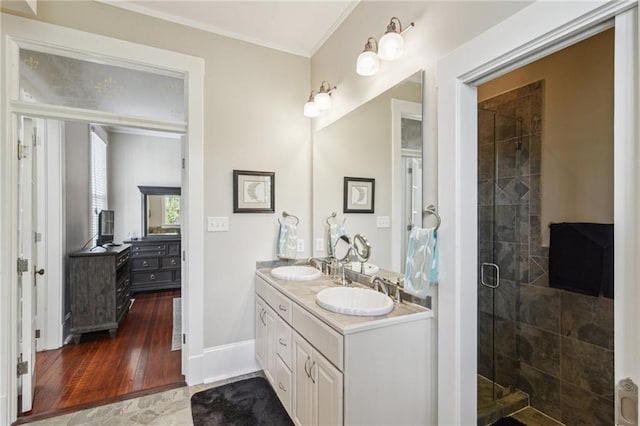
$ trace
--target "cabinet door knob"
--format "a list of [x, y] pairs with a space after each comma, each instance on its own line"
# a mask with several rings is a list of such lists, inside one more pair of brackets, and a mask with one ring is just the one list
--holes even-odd
[[156, 279], [155, 275], [153, 274], [150, 275], [150, 280], [153, 281]]
[[285, 347], [287, 346], [286, 340], [282, 338], [279, 339], [279, 344]]
[[173, 266], [177, 265], [177, 261], [174, 259], [171, 260], [171, 265]]
[[286, 392], [287, 390], [285, 386], [280, 382], [278, 383], [278, 387], [282, 390]]
[[309, 370], [309, 376], [314, 384], [316, 383], [316, 382], [313, 375], [313, 367], [316, 366], [316, 362], [314, 361], [311, 366]]
[[287, 311], [287, 307], [281, 304], [280, 303], [279, 308], [280, 310], [285, 312]]
[[310, 373], [307, 367], [308, 364], [310, 360], [310, 357], [307, 357], [307, 360], [305, 361], [304, 370], [305, 368], [305, 373], [306, 373], [308, 377], [310, 377]]
[[149, 265], [147, 261], [143, 261], [143, 267], [147, 268], [148, 266], [149, 268]]

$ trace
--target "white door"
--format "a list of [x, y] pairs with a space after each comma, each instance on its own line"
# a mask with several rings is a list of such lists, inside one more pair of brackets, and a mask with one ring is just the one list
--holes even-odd
[[37, 267], [37, 253], [35, 233], [33, 225], [38, 223], [35, 202], [37, 194], [36, 181], [36, 152], [34, 148], [36, 137], [36, 130], [35, 121], [23, 116], [19, 121], [20, 125], [18, 141], [20, 145], [19, 152], [20, 158], [18, 170], [18, 243], [19, 269], [17, 286], [18, 296], [18, 335], [19, 360], [22, 372], [17, 383], [22, 396], [21, 412], [32, 410], [33, 397], [35, 386], [35, 336], [36, 276], [45, 272]]

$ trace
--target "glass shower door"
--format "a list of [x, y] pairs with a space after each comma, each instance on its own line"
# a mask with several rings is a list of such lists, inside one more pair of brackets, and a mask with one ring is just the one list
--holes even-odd
[[478, 114], [478, 265], [478, 394], [478, 410], [487, 409], [498, 400], [511, 392], [515, 387], [517, 374], [516, 327], [517, 286], [520, 272], [521, 247], [519, 227], [523, 222], [520, 217], [521, 212], [519, 192], [520, 176], [521, 127], [517, 119], [492, 111], [479, 109]]

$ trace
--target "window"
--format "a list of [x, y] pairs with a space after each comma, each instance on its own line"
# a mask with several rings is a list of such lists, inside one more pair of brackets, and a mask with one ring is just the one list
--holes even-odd
[[91, 133], [91, 145], [90, 149], [91, 161], [90, 216], [90, 232], [95, 242], [98, 232], [98, 216], [100, 211], [108, 208], [107, 166], [107, 141], [100, 137], [92, 126]]
[[162, 223], [163, 221], [163, 227], [174, 227], [180, 225], [180, 195], [164, 195], [162, 199], [163, 201], [163, 206], [162, 210], [163, 216]]

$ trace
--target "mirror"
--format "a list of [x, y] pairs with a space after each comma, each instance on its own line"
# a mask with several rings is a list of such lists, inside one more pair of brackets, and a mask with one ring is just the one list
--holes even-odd
[[[369, 263], [376, 267], [400, 273], [404, 272], [404, 261], [410, 226], [414, 224], [420, 226], [422, 222], [422, 70], [415, 74], [331, 124], [313, 134], [313, 236], [316, 248], [327, 245], [327, 218], [334, 212], [339, 212], [335, 220], [342, 222], [345, 218], [344, 227], [346, 234], [351, 237], [357, 234], [365, 234], [371, 246]], [[344, 177], [373, 181], [371, 192], [375, 191], [373, 213], [366, 211], [345, 213], [349, 195], [344, 193]], [[314, 256], [320, 257], [328, 255], [326, 249], [314, 251]]]
[[173, 187], [138, 186], [142, 196], [142, 221], [143, 237], [155, 237], [180, 236], [180, 216], [181, 188]]

